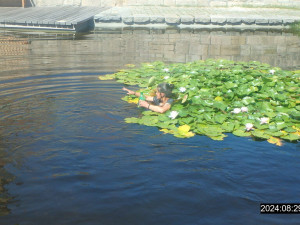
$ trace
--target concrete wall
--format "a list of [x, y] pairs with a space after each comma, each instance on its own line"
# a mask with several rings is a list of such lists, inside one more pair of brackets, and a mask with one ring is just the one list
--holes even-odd
[[22, 7], [22, 0], [0, 0], [0, 7]]
[[30, 0], [37, 6], [49, 6], [62, 5], [85, 6], [132, 6], [145, 5], [168, 6], [201, 6], [210, 7], [221, 6], [225, 7], [238, 6], [275, 6], [296, 7], [300, 7], [300, 0]]

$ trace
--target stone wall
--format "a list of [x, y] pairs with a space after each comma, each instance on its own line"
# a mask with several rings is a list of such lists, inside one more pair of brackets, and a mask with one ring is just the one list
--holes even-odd
[[[300, 0], [26, 0], [33, 2], [37, 6], [49, 6], [62, 5], [85, 6], [136, 6], [140, 5], [171, 6], [189, 6], [212, 7], [216, 7], [223, 6], [221, 7], [244, 6], [273, 6], [296, 7], [300, 7]], [[0, 0], [5, 1], [7, 0]], [[13, 1], [9, 0], [7, 1]]]

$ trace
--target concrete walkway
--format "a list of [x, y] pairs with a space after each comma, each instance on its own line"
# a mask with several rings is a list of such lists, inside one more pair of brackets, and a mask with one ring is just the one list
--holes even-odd
[[209, 7], [176, 7], [142, 6], [129, 6], [125, 7], [113, 7], [95, 16], [96, 27], [105, 28], [131, 26], [137, 27], [150, 26], [161, 26], [159, 27], [176, 26], [181, 28], [188, 27], [205, 27], [209, 28], [220, 27], [249, 28], [253, 29], [258, 28], [276, 28], [281, 29], [296, 21], [300, 21], [300, 9], [267, 8], [244, 8], [240, 7], [230, 8], [223, 8], [219, 7], [213, 8]]

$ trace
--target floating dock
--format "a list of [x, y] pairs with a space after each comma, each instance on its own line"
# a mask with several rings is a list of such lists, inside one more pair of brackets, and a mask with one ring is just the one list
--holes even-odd
[[28, 8], [4, 7], [0, 7], [0, 28], [17, 29], [35, 29], [68, 31], [72, 31], [77, 32], [93, 29], [94, 25], [94, 16], [108, 9], [107, 7], [86, 7], [64, 6], [59, 6], [55, 7], [32, 7]]

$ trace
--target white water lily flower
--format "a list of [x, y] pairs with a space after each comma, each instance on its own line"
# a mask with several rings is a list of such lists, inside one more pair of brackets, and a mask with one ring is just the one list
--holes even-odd
[[273, 76], [276, 71], [272, 69], [272, 70], [269, 71], [270, 75], [271, 73]]
[[164, 78], [165, 80], [171, 78], [169, 76], [165, 76]]
[[237, 114], [241, 112], [241, 109], [240, 108], [236, 108], [231, 112]]
[[253, 129], [253, 124], [251, 123], [247, 123], [245, 126], [246, 131], [254, 130]]
[[264, 117], [259, 119], [260, 121], [261, 126], [262, 124], [266, 124], [269, 123], [269, 118]]
[[185, 92], [186, 90], [186, 88], [184, 87], [180, 87], [179, 90], [181, 92]]
[[248, 108], [246, 107], [241, 107], [241, 112], [248, 112]]
[[175, 111], [171, 111], [169, 116], [171, 119], [175, 119], [179, 113], [180, 112]]
[[170, 69], [167, 68], [163, 69], [165, 72], [169, 72], [169, 70]]

